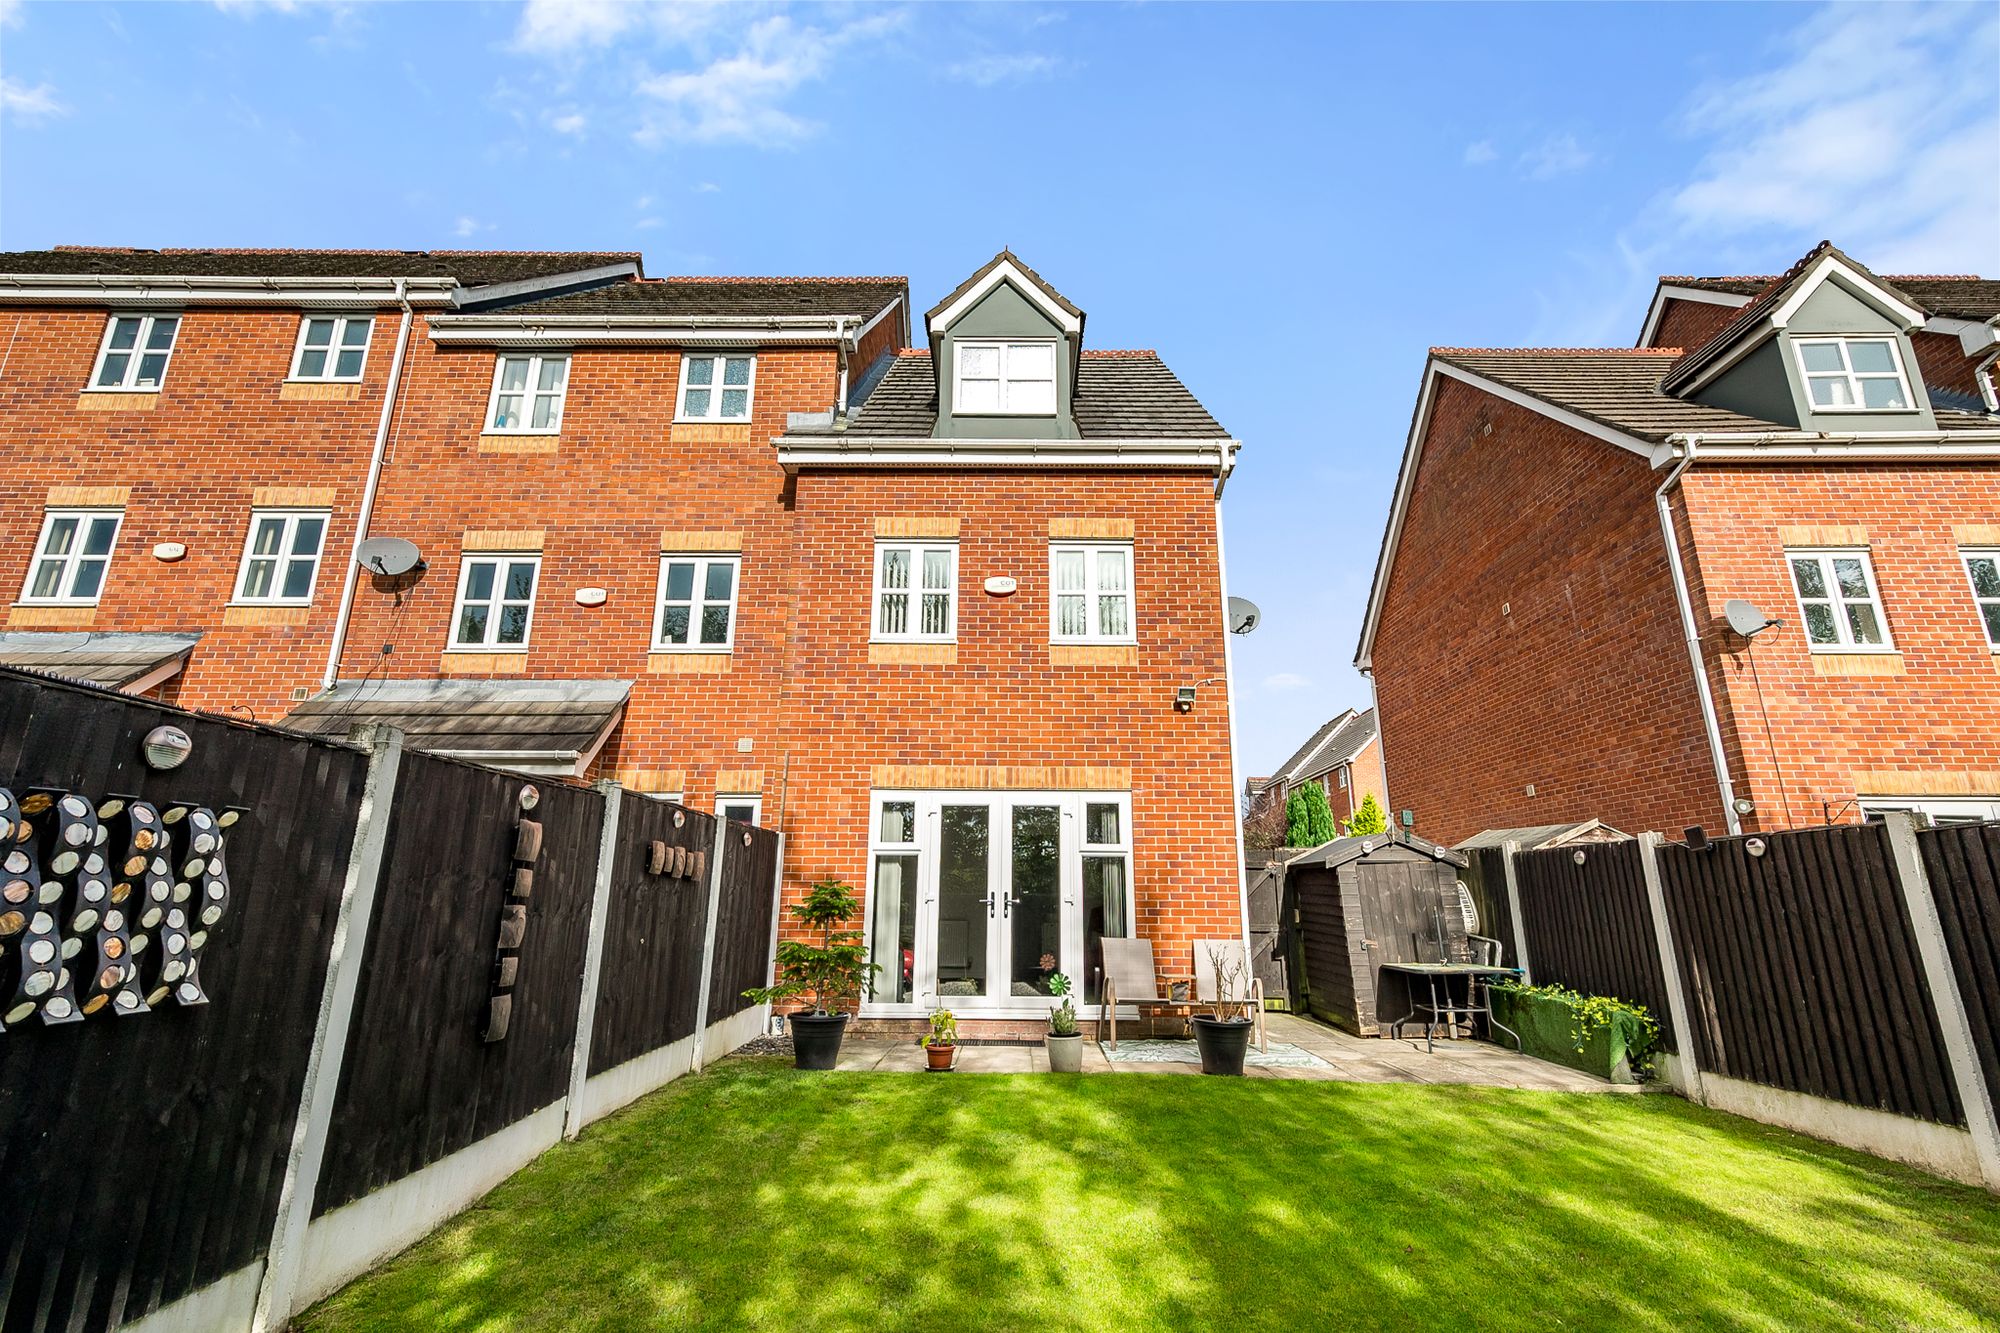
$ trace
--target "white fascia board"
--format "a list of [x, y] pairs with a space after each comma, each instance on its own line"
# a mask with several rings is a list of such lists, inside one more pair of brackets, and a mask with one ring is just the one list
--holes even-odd
[[578, 776], [582, 769], [578, 751], [534, 750], [470, 750], [415, 747], [435, 756], [473, 762], [483, 765], [543, 776]]
[[1939, 463], [2000, 459], [2000, 429], [1992, 430], [1823, 435], [1803, 432], [1676, 434], [1653, 450], [1652, 465], [1656, 470], [1670, 465], [1683, 454], [1690, 439], [1696, 444], [1695, 467], [1707, 461], [1807, 461], [1825, 463], [1885, 461]]
[[1439, 376], [1450, 377], [1651, 461], [1655, 448], [1648, 442], [1433, 357], [1429, 360], [1405, 449], [1383, 543], [1371, 588], [1361, 637], [1354, 660], [1357, 669], [1367, 674], [1372, 668], [1372, 644], [1378, 628], [1388, 577], [1397, 553], [1401, 529], [1420, 458], [1423, 435], [1427, 432]]
[[609, 283], [623, 277], [636, 277], [640, 269], [634, 260], [621, 263], [473, 287], [462, 287], [453, 293], [453, 306], [492, 301], [502, 301], [551, 290], [594, 283]]
[[2000, 342], [2000, 316], [1993, 321], [1983, 322], [1945, 317], [1931, 317], [1925, 322], [1923, 331], [1931, 333], [1958, 336], [1966, 356], [1975, 356]]
[[1752, 298], [1736, 294], [1662, 283], [1657, 288], [1636, 347], [1650, 346], [1668, 301], [1675, 300], [1720, 305], [1739, 309], [1749, 303]]
[[1927, 314], [1884, 288], [1876, 281], [1843, 262], [1835, 255], [1829, 254], [1822, 257], [1791, 294], [1771, 312], [1771, 323], [1775, 328], [1784, 329], [1802, 306], [1824, 283], [1837, 274], [1865, 295], [1885, 313], [1901, 320], [1905, 332], [1923, 327]]
[[[397, 278], [262, 278], [107, 275], [0, 275], [0, 301], [31, 303], [141, 306], [238, 305], [274, 305], [296, 307], [398, 306]], [[449, 278], [414, 278], [402, 280], [413, 305], [445, 305], [457, 283]]]
[[852, 335], [852, 340], [856, 345], [882, 321], [896, 311], [903, 303], [903, 297], [897, 296], [864, 323]]
[[930, 437], [783, 437], [774, 438], [779, 460], [788, 472], [804, 467], [933, 467], [974, 468], [1004, 466], [1048, 467], [1185, 468], [1226, 474], [1241, 443], [1235, 439], [1215, 438], [1111, 440], [1003, 439], [942, 439]]
[[931, 323], [930, 331], [933, 336], [947, 329], [964, 313], [1002, 282], [1012, 279], [1016, 287], [1066, 334], [1077, 335], [1081, 330], [1081, 320], [1047, 298], [1039, 284], [1010, 261], [1003, 261], [969, 290], [939, 314]]
[[189, 654], [184, 652], [167, 658], [143, 675], [118, 687], [120, 693], [136, 696], [141, 696], [179, 674], [186, 666]]
[[669, 346], [832, 345], [842, 339], [841, 323], [834, 317], [803, 316], [678, 318], [619, 316], [551, 316], [438, 315], [427, 321], [429, 338], [439, 346], [533, 347], [649, 344]]

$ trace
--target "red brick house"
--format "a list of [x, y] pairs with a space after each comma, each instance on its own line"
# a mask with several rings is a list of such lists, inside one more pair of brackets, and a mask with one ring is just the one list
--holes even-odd
[[[930, 310], [919, 349], [904, 278], [647, 278], [638, 254], [58, 250], [0, 255], [1, 389], [11, 467], [0, 485], [0, 574], [21, 589], [0, 632], [0, 658], [220, 712], [336, 734], [371, 718], [404, 727], [415, 746], [721, 809], [785, 833], [785, 897], [831, 875], [862, 888], [881, 977], [862, 1015], [910, 1021], [939, 1001], [996, 1027], [1039, 1019], [1052, 970], [1088, 980], [1101, 934], [1152, 938], [1163, 971], [1187, 971], [1194, 940], [1243, 936], [1217, 501], [1238, 447], [1154, 353], [1087, 348], [1083, 312], [1005, 252]], [[405, 539], [421, 558], [409, 572], [355, 563], [362, 538]]]
[[[1374, 678], [1391, 793], [1427, 836], [1451, 843], [1485, 828], [1598, 818], [1623, 829], [1773, 829], [1911, 808], [1941, 819], [2000, 817], [2000, 422], [1992, 382], [2000, 328], [2000, 282], [1973, 277], [1881, 277], [1826, 243], [1778, 277], [1663, 278], [1635, 349], [1433, 349], [1426, 367], [1358, 650], [1357, 665]], [[1727, 615], [1738, 599], [1761, 614], [1740, 633]]]
[[1322, 786], [1335, 819], [1343, 823], [1351, 818], [1368, 796], [1373, 794], [1386, 815], [1388, 808], [1375, 711], [1347, 709], [1325, 722], [1271, 777], [1250, 779], [1246, 786], [1246, 824], [1251, 830], [1273, 828], [1281, 839], [1285, 831], [1285, 807], [1291, 793], [1307, 782]]

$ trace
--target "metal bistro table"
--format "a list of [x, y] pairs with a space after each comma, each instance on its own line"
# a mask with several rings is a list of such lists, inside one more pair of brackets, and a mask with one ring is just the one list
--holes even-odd
[[[1490, 1027], [1506, 1032], [1522, 1048], [1520, 1035], [1494, 1019], [1490, 999], [1490, 981], [1496, 978], [1518, 978], [1521, 969], [1468, 963], [1433, 963], [1386, 961], [1379, 965], [1380, 971], [1397, 973], [1412, 979], [1411, 1010], [1391, 1025], [1392, 1038], [1400, 1038], [1401, 1027], [1425, 1011], [1426, 1052], [1434, 1050], [1433, 1030], [1440, 1025], [1448, 1028], [1463, 1020], [1470, 1029], [1473, 1017], [1484, 1015]], [[1466, 1001], [1460, 1005], [1452, 995], [1452, 981], [1460, 976], [1467, 979]], [[1422, 979], [1428, 987], [1428, 1002], [1416, 999], [1415, 979]]]

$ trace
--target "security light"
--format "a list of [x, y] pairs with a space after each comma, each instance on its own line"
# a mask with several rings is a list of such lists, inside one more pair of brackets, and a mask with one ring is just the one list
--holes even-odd
[[1184, 714], [1192, 711], [1196, 700], [1196, 688], [1192, 686], [1177, 687], [1174, 704], [1176, 710]]

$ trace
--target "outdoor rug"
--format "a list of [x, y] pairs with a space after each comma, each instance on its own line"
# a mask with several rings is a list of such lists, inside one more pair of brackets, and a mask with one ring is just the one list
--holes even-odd
[[[1100, 1043], [1100, 1048], [1107, 1059], [1117, 1063], [1199, 1063], [1200, 1058], [1195, 1041], [1166, 1039], [1122, 1039], [1115, 1051], [1106, 1043]], [[1332, 1067], [1326, 1062], [1297, 1046], [1271, 1041], [1268, 1052], [1260, 1052], [1253, 1043], [1247, 1052], [1246, 1065], [1264, 1067]]]

